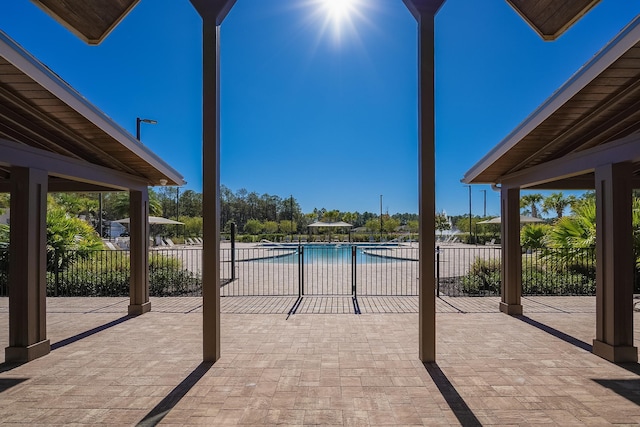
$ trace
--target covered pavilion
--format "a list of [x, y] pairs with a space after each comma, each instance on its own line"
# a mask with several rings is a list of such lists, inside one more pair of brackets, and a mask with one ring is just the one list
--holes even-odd
[[148, 185], [184, 185], [181, 175], [84, 98], [53, 72], [0, 31], [0, 191], [10, 193], [11, 222], [10, 233], [9, 291], [9, 344], [5, 351], [5, 361], [25, 362], [47, 354], [50, 350], [46, 321], [46, 213], [48, 192], [95, 192], [128, 191], [130, 195], [131, 236], [130, 247], [131, 273], [129, 315], [141, 314], [150, 310], [148, 267]]
[[[220, 150], [220, 47], [221, 25], [237, 0], [190, 0], [203, 20], [203, 117], [207, 118], [203, 123], [203, 257], [211, 262], [204, 263], [203, 276], [203, 360], [215, 363], [220, 357], [220, 253], [219, 248]], [[434, 102], [434, 18], [445, 0], [402, 0], [417, 21], [418, 53], [418, 147], [420, 236], [418, 354], [422, 362], [435, 362], [436, 350], [435, 268], [433, 261], [435, 254], [435, 163], [434, 147], [435, 137]], [[99, 44], [135, 6], [138, 0], [67, 0], [63, 2], [52, 0], [31, 0], [89, 44]], [[507, 0], [544, 39], [554, 39], [596, 4], [600, 0]], [[132, 233], [142, 235], [146, 223], [143, 213], [133, 214], [145, 210], [143, 187], [128, 184], [121, 187], [130, 189], [132, 196]], [[170, 184], [180, 184], [181, 178], [167, 168], [157, 166]], [[131, 305], [133, 311], [144, 312], [150, 306], [142, 298]], [[20, 311], [37, 310], [38, 302], [28, 302], [25, 294], [25, 300], [19, 307]], [[35, 264], [42, 261], [36, 250], [23, 255]], [[151, 174], [140, 177], [146, 184], [159, 181], [162, 176]], [[14, 183], [31, 183], [34, 178], [14, 174]], [[143, 277], [147, 272], [144, 264], [136, 264], [133, 274]], [[33, 212], [25, 201], [24, 211]], [[145, 244], [138, 238], [139, 251]], [[142, 263], [141, 252], [136, 252]]]
[[521, 262], [519, 232], [519, 201], [521, 189], [564, 189], [595, 190], [597, 215], [596, 228], [596, 291], [597, 297], [596, 336], [593, 342], [593, 353], [614, 362], [636, 362], [638, 357], [633, 334], [633, 271], [634, 255], [632, 239], [632, 190], [640, 186], [640, 16], [636, 18], [524, 121], [465, 174], [462, 182], [492, 184], [500, 187], [502, 227], [502, 300], [499, 308], [506, 314], [522, 314]]

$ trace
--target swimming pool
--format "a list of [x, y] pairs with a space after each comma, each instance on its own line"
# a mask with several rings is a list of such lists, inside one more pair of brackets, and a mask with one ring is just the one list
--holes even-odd
[[354, 260], [356, 264], [362, 264], [388, 262], [395, 262], [399, 260], [408, 260], [403, 257], [398, 257], [394, 250], [400, 246], [396, 244], [361, 244], [338, 243], [334, 244], [305, 244], [301, 245], [291, 244], [264, 244], [263, 246], [271, 249], [273, 256], [262, 260], [268, 262], [298, 263], [303, 259], [305, 264], [351, 264]]

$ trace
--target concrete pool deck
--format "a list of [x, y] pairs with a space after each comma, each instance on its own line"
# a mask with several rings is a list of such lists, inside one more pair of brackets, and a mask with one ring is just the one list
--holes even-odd
[[[201, 298], [152, 298], [152, 312], [139, 317], [126, 317], [127, 298], [48, 298], [47, 315], [51, 354], [21, 366], [0, 365], [0, 422], [7, 425], [157, 425], [337, 425], [358, 426], [381, 425], [416, 426], [447, 425], [599, 425], [640, 423], [640, 370], [638, 365], [615, 365], [589, 352], [595, 328], [595, 299], [591, 297], [524, 297], [525, 317], [512, 317], [497, 313], [497, 298], [440, 298], [437, 304], [437, 364], [422, 365], [417, 356], [417, 315], [397, 309], [365, 309], [362, 314], [324, 314], [332, 304], [309, 304], [308, 314], [286, 315], [287, 302], [281, 301], [279, 310], [272, 299], [222, 298], [222, 357], [215, 365], [201, 364]], [[7, 298], [0, 298], [0, 324], [8, 325]], [[416, 297], [401, 297], [409, 308]], [[0, 346], [7, 346], [6, 332], [0, 335]], [[637, 344], [640, 333], [637, 320], [634, 337]], [[267, 307], [274, 314], [255, 314]], [[379, 301], [370, 307], [386, 307]]]

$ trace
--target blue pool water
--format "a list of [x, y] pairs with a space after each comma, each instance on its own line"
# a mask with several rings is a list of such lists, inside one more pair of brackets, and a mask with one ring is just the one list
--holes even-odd
[[[353, 248], [355, 248], [356, 264], [376, 262], [394, 261], [390, 258], [384, 258], [386, 252], [390, 252], [389, 249], [398, 246], [393, 244], [385, 245], [362, 245], [340, 244], [304, 244], [302, 248], [305, 264], [313, 263], [332, 264], [346, 264], [351, 263], [353, 255]], [[297, 245], [274, 245], [273, 249], [274, 257], [270, 262], [298, 263], [300, 249]], [[286, 249], [293, 251], [289, 254], [278, 255], [277, 252], [282, 252]]]

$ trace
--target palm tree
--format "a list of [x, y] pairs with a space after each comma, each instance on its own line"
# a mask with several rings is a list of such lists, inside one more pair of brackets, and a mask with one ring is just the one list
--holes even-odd
[[576, 198], [572, 195], [565, 197], [562, 192], [556, 192], [558, 193], [553, 193], [545, 198], [542, 203], [542, 212], [547, 213], [554, 210], [558, 219], [562, 218], [565, 210], [568, 206], [572, 206], [575, 202]]
[[538, 204], [543, 200], [543, 196], [537, 192], [532, 194], [528, 194], [521, 197], [520, 202], [520, 208], [530, 208], [531, 216], [538, 218]]
[[558, 248], [590, 248], [595, 247], [596, 231], [596, 209], [594, 201], [586, 201], [575, 206], [573, 215], [568, 217], [564, 217], [557, 221], [548, 234], [550, 246]]
[[527, 224], [522, 228], [521, 233], [521, 247], [529, 249], [540, 249], [544, 247], [545, 243], [546, 235], [550, 227], [549, 225], [545, 224]]
[[564, 267], [573, 266], [580, 269], [588, 269], [593, 267], [588, 260], [589, 258], [588, 253], [592, 251], [595, 246], [596, 240], [596, 208], [594, 200], [586, 200], [575, 205], [572, 215], [563, 217], [558, 220], [550, 230], [547, 235], [547, 242], [550, 249], [546, 256], [547, 258], [552, 260], [559, 267]]

